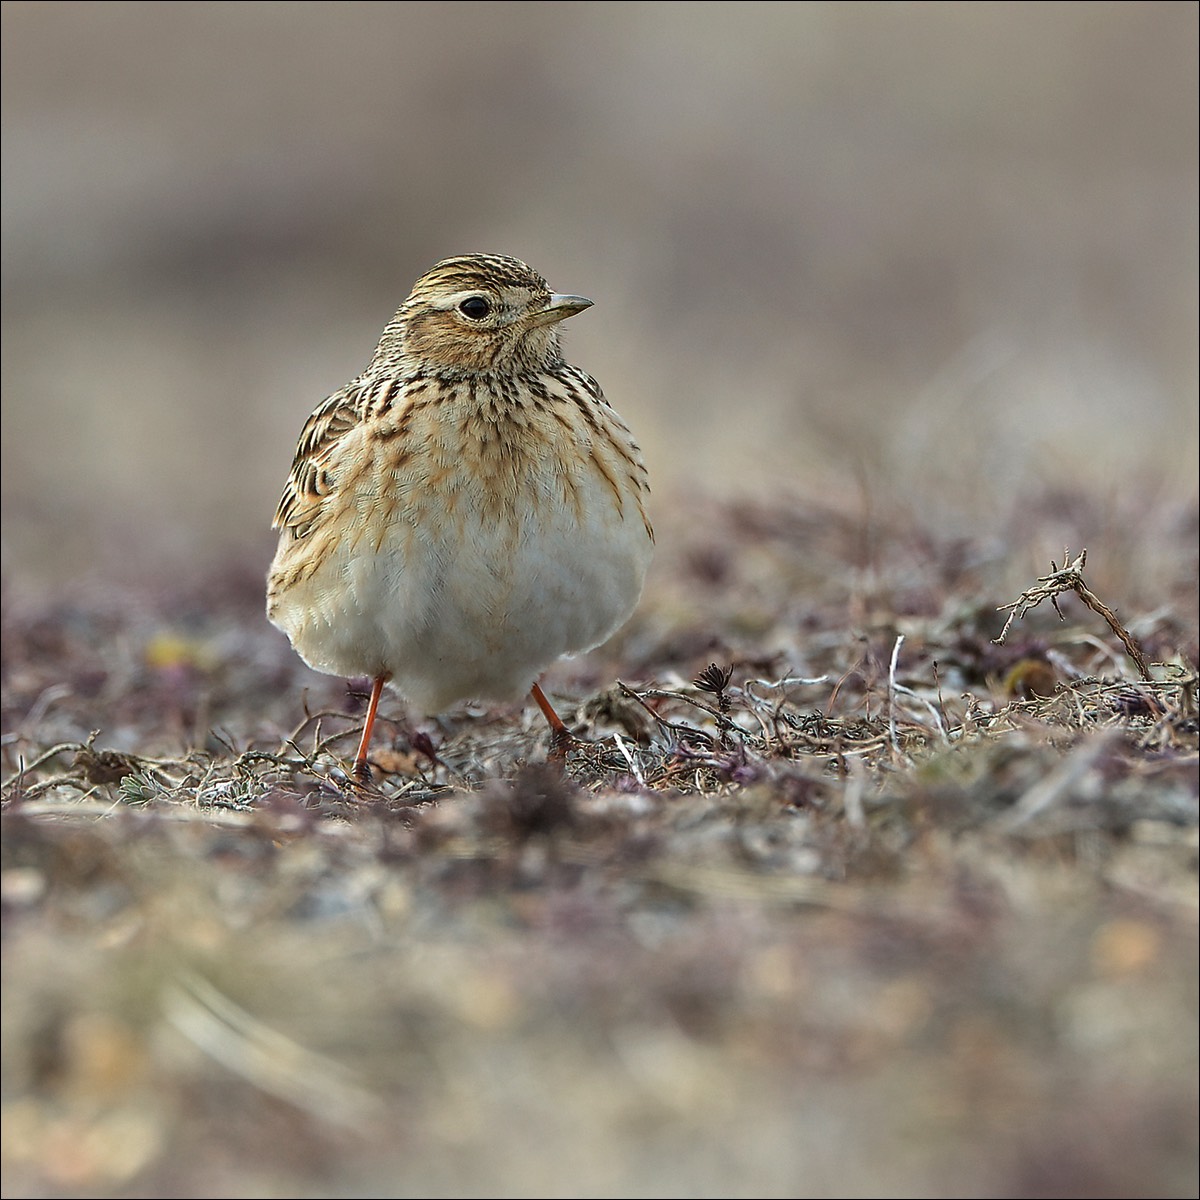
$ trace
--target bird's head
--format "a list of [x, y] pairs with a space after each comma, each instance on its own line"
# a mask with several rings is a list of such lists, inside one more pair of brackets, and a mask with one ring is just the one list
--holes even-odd
[[591, 306], [592, 301], [579, 296], [552, 293], [543, 277], [519, 260], [501, 255], [473, 254], [443, 260], [422, 276], [383, 334], [373, 365], [416, 364], [433, 372], [465, 375], [535, 371], [561, 363], [558, 322]]

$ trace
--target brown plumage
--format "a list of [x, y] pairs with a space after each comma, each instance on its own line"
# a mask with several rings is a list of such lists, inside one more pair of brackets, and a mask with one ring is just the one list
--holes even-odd
[[555, 658], [600, 644], [625, 621], [636, 604], [652, 548], [646, 471], [636, 443], [591, 376], [562, 360], [557, 323], [592, 304], [582, 297], [552, 294], [541, 276], [516, 259], [495, 255], [469, 255], [444, 260], [422, 277], [387, 326], [367, 370], [321, 404], [305, 424], [274, 521], [281, 538], [268, 578], [267, 613], [310, 666], [332, 674], [371, 676], [375, 684], [355, 768], [365, 775], [371, 724], [385, 681], [425, 712], [436, 712], [461, 699], [507, 700], [531, 690], [558, 735], [564, 732], [535, 680]]

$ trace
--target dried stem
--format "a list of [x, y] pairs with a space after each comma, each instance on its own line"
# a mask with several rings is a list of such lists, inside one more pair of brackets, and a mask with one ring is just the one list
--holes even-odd
[[1085, 548], [1073, 561], [1068, 562], [1068, 552], [1064, 552], [1064, 566], [1061, 570], [1052, 560], [1053, 573], [1039, 578], [1036, 585], [1025, 590], [1016, 601], [999, 607], [999, 611], [1008, 611], [1009, 615], [1000, 635], [994, 641], [997, 645], [1003, 642], [1014, 619], [1022, 618], [1028, 612], [1049, 598], [1061, 620], [1065, 619], [1057, 603], [1057, 595], [1073, 590], [1089, 608], [1103, 617], [1120, 640], [1144, 680], [1151, 681], [1152, 677], [1145, 657], [1130, 633], [1125, 629], [1111, 609], [1100, 600], [1083, 582], [1082, 572], [1086, 562], [1087, 552]]

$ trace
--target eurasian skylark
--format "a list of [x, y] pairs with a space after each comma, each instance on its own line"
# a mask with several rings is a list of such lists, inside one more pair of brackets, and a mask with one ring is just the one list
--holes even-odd
[[445, 259], [422, 277], [385, 329], [367, 370], [322, 403], [305, 424], [273, 524], [282, 533], [268, 579], [267, 613], [308, 665], [321, 672], [374, 679], [354, 769], [364, 778], [372, 728], [383, 686], [388, 681], [419, 710], [434, 714], [462, 699], [505, 701], [531, 691], [560, 741], [567, 733], [536, 680], [557, 657], [597, 646], [626, 621], [639, 597], [654, 541], [646, 511], [647, 475], [639, 448], [591, 375], [563, 361], [558, 323], [593, 304], [583, 297], [551, 293], [542, 277], [516, 258], [478, 254]]

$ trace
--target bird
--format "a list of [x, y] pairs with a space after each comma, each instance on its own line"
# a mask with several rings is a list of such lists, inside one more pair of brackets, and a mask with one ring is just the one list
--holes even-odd
[[508, 702], [530, 693], [550, 725], [552, 754], [562, 754], [571, 734], [539, 686], [539, 677], [556, 659], [599, 646], [627, 621], [640, 597], [654, 544], [647, 470], [640, 447], [591, 374], [563, 360], [559, 324], [594, 304], [582, 296], [552, 292], [543, 277], [516, 257], [487, 253], [447, 257], [421, 276], [386, 326], [366, 370], [318, 405], [303, 427], [272, 526], [280, 535], [267, 580], [267, 616], [311, 668], [334, 675], [371, 678], [372, 686], [352, 771], [358, 780], [370, 780], [369, 747], [383, 688], [389, 684], [411, 705], [432, 716], [463, 700]]

